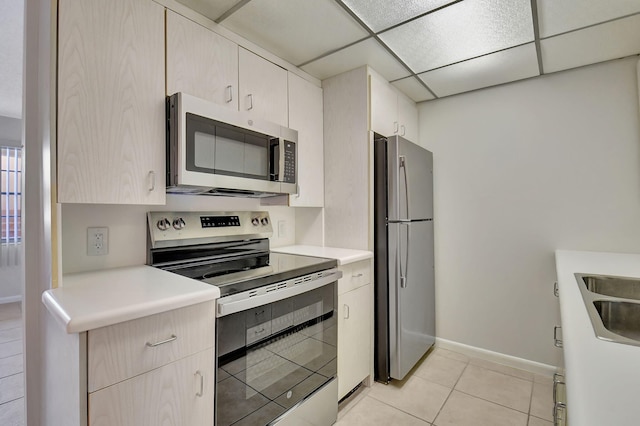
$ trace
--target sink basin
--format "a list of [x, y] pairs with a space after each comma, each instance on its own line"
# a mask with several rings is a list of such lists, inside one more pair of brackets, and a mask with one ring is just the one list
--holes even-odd
[[611, 276], [589, 275], [580, 275], [581, 278], [586, 289], [591, 292], [613, 297], [629, 299], [640, 300], [640, 279], [634, 278], [617, 277]]
[[640, 304], [622, 301], [602, 300], [595, 300], [593, 304], [601, 320], [604, 327], [611, 332], [624, 337], [638, 341], [640, 341]]
[[634, 278], [576, 273], [575, 277], [594, 331], [597, 338], [612, 342], [640, 346], [640, 278]]

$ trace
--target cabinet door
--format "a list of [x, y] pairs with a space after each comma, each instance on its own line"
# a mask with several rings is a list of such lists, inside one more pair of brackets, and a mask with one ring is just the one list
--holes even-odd
[[370, 126], [373, 131], [383, 136], [391, 136], [398, 134], [399, 126], [397, 115], [397, 94], [391, 85], [386, 81], [376, 75], [370, 75], [370, 101], [371, 121]]
[[418, 134], [418, 111], [415, 102], [401, 93], [398, 93], [398, 109], [399, 135], [415, 143], [419, 143]]
[[339, 400], [343, 397], [370, 374], [371, 368], [370, 362], [372, 349], [371, 340], [372, 285], [369, 284], [338, 296], [339, 307], [338, 326], [338, 394]]
[[238, 48], [236, 44], [200, 25], [169, 10], [167, 10], [167, 65], [166, 69], [167, 87], [167, 95], [171, 95], [177, 92], [182, 92], [223, 105], [235, 110], [238, 108]]
[[323, 106], [322, 89], [294, 74], [288, 72], [288, 83], [289, 127], [298, 131], [298, 178], [299, 194], [290, 196], [290, 205], [301, 207], [324, 207], [324, 178], [323, 125]]
[[212, 348], [204, 351], [90, 394], [88, 398], [89, 412], [89, 426], [146, 426], [169, 425], [212, 426], [214, 417], [214, 353]]
[[165, 204], [165, 155], [164, 8], [151, 0], [60, 0], [58, 7], [58, 127], [57, 131], [58, 167], [57, 171], [58, 201], [65, 203]]
[[243, 48], [239, 48], [239, 76], [240, 110], [249, 112], [254, 119], [265, 120], [288, 127], [287, 75], [287, 71], [280, 67]]

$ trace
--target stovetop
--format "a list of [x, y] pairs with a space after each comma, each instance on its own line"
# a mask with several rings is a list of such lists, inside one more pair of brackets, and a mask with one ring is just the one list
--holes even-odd
[[[275, 283], [329, 269], [337, 267], [337, 260], [331, 259], [271, 252], [265, 255], [269, 258], [266, 265], [235, 272], [225, 273], [206, 278], [194, 278], [204, 282], [219, 287], [222, 297], [253, 289]], [[191, 276], [192, 270], [188, 268], [174, 269], [170, 271], [185, 276]]]

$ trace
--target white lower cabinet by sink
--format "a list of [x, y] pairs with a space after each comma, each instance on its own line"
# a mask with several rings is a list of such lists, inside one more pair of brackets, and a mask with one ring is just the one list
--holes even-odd
[[214, 300], [74, 334], [67, 334], [56, 324], [48, 325], [49, 351], [53, 351], [47, 362], [55, 361], [51, 368], [60, 369], [59, 376], [69, 377], [66, 383], [57, 384], [58, 389], [64, 394], [66, 410], [52, 410], [59, 416], [49, 416], [44, 423], [53, 425], [104, 426], [146, 426], [167, 425], [212, 426], [214, 416], [214, 355], [215, 313]]
[[373, 344], [372, 338], [373, 316], [373, 305], [372, 261], [368, 259], [357, 262], [340, 266], [343, 276], [338, 283], [338, 398], [341, 399], [364, 380], [368, 378], [373, 379], [372, 370]]

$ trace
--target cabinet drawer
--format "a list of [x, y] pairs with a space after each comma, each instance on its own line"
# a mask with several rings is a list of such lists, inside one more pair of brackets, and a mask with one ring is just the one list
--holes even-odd
[[370, 259], [340, 266], [339, 269], [343, 272], [343, 276], [338, 283], [338, 294], [342, 294], [364, 285], [371, 283], [371, 263]]
[[87, 358], [88, 392], [92, 392], [208, 348], [213, 347], [215, 317], [214, 302], [211, 301], [149, 316], [89, 331], [87, 339]]
[[213, 424], [213, 411], [212, 407], [214, 384], [214, 357], [213, 348], [204, 351], [119, 383], [89, 394], [89, 425], [94, 426], [145, 426], [168, 425], [209, 426]]

